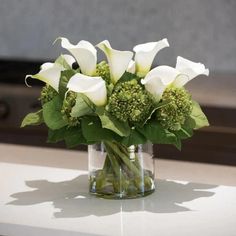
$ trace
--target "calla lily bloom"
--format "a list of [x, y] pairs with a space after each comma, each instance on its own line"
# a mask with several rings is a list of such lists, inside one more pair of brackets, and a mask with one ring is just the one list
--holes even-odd
[[177, 57], [176, 68], [183, 76], [179, 76], [175, 79], [174, 84], [174, 86], [178, 87], [182, 87], [183, 86], [188, 82], [200, 74], [208, 76], [209, 74], [209, 69], [205, 68], [204, 64], [200, 63], [193, 62], [189, 60], [179, 56]]
[[166, 38], [156, 42], [150, 42], [142, 44], [136, 45], [133, 49], [135, 53], [136, 72], [138, 76], [142, 77], [146, 75], [149, 71], [156, 55], [160, 50], [166, 47], [169, 47], [169, 44]]
[[86, 95], [96, 106], [102, 106], [106, 104], [107, 100], [107, 92], [105, 82], [101, 77], [91, 77], [78, 73], [73, 76], [72, 76], [67, 85], [67, 88], [72, 91]]
[[205, 68], [206, 67], [202, 64], [193, 62], [181, 57], [177, 58], [176, 68], [175, 68], [168, 66], [159, 66], [150, 71], [145, 77], [145, 78], [141, 80], [141, 83], [145, 85], [146, 90], [150, 92], [156, 99], [158, 102], [161, 98], [163, 93], [168, 86], [182, 87], [189, 81], [197, 76], [201, 74], [209, 76], [209, 70]]
[[97, 51], [95, 47], [89, 42], [84, 40], [81, 40], [78, 44], [74, 45], [70, 43], [68, 39], [62, 37], [61, 39], [61, 46], [69, 51], [74, 57], [79, 65], [81, 70], [83, 74], [91, 76], [95, 74], [96, 70], [97, 58]]
[[101, 42], [96, 46], [99, 48], [104, 52], [107, 58], [110, 69], [111, 79], [114, 84], [118, 81], [127, 69], [130, 62], [133, 56], [133, 52], [129, 51], [121, 51], [113, 49], [110, 44], [108, 40], [105, 40]]
[[128, 67], [126, 71], [130, 73], [135, 74], [136, 69], [135, 65], [135, 61], [133, 60], [131, 60], [128, 65]]
[[[64, 66], [58, 63], [52, 63], [48, 62], [41, 65], [41, 69], [38, 74], [32, 75], [27, 75], [25, 79], [30, 78], [28, 77], [40, 80], [48, 84], [52, 87], [53, 87], [57, 92], [59, 88], [59, 84], [61, 73], [61, 71], [63, 71], [67, 69], [68, 68], [62, 67]], [[75, 61], [73, 57], [65, 54], [60, 56], [63, 57], [68, 65], [72, 68], [72, 65]]]

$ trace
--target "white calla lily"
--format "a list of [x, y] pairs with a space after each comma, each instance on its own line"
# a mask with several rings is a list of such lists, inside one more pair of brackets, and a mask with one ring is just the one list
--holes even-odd
[[145, 76], [149, 71], [153, 62], [154, 59], [157, 53], [162, 49], [169, 46], [168, 40], [166, 38], [156, 42], [150, 42], [142, 44], [136, 45], [133, 49], [135, 53], [135, 57], [136, 69], [137, 75], [141, 77]]
[[30, 78], [28, 77], [40, 80], [48, 84], [52, 87], [57, 91], [58, 91], [59, 87], [59, 83], [61, 74], [61, 70], [62, 71], [66, 70], [68, 66], [71, 68], [72, 68], [72, 65], [75, 61], [75, 59], [70, 55], [65, 54], [60, 57], [61, 58], [62, 58], [66, 61], [67, 65], [67, 66], [63, 66], [59, 61], [54, 63], [48, 62], [41, 65], [41, 69], [38, 74], [32, 75], [27, 75], [25, 79]]
[[173, 85], [177, 87], [181, 87], [183, 86], [188, 82], [200, 74], [208, 76], [209, 74], [209, 69], [205, 68], [205, 65], [201, 63], [197, 63], [189, 60], [179, 56], [178, 55], [176, 64], [176, 68], [180, 73], [181, 75], [176, 78]]
[[136, 69], [135, 65], [135, 61], [133, 60], [131, 60], [128, 65], [128, 67], [126, 71], [130, 73], [135, 74]]
[[102, 106], [106, 104], [107, 100], [107, 92], [105, 82], [101, 77], [91, 77], [78, 73], [73, 76], [72, 76], [67, 85], [67, 88], [72, 91], [86, 95], [96, 106]]
[[78, 44], [74, 45], [70, 43], [68, 39], [62, 37], [61, 39], [61, 46], [69, 51], [74, 57], [78, 63], [83, 74], [91, 76], [95, 74], [96, 70], [97, 58], [97, 51], [95, 47], [89, 42], [84, 40], [81, 40]]
[[167, 66], [159, 66], [150, 71], [141, 82], [145, 86], [146, 90], [150, 92], [156, 99], [158, 102], [161, 98], [163, 93], [168, 86], [181, 87], [183, 87], [186, 83], [194, 78], [200, 74], [209, 75], [209, 70], [205, 68], [206, 67], [202, 64], [193, 62], [181, 57], [178, 57], [177, 60], [176, 68], [171, 67]]
[[171, 84], [179, 74], [179, 72], [174, 68], [167, 66], [159, 66], [150, 71], [145, 77], [145, 78], [141, 80], [141, 82], [145, 87], [145, 89], [153, 95], [158, 102], [161, 99], [162, 95], [165, 90], [167, 86]]
[[26, 81], [28, 77], [37, 79], [42, 81], [54, 88], [57, 92], [59, 88], [59, 84], [61, 72], [62, 71], [65, 69], [62, 66], [56, 63], [49, 63], [49, 62], [41, 65], [41, 69], [38, 74], [32, 75], [28, 75], [25, 77]]
[[133, 52], [129, 51], [121, 51], [113, 49], [110, 44], [108, 40], [105, 40], [96, 45], [98, 48], [102, 50], [105, 54], [107, 58], [110, 69], [111, 79], [114, 84], [117, 82], [127, 69], [130, 62], [133, 56]]

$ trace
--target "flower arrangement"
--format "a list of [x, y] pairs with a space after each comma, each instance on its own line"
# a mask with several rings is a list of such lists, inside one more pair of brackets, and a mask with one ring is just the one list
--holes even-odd
[[[172, 144], [181, 150], [181, 140], [192, 137], [194, 130], [209, 125], [207, 120], [198, 103], [191, 98], [191, 94], [184, 88], [185, 84], [200, 74], [208, 75], [209, 71], [203, 64], [193, 62], [182, 57], [177, 57], [176, 68], [164, 65], [151, 69], [152, 63], [157, 53], [162, 49], [169, 46], [167, 39], [138, 45], [133, 48], [134, 53], [130, 51], [121, 51], [113, 49], [106, 39], [95, 46], [105, 53], [107, 61], [97, 62], [97, 50], [90, 42], [82, 40], [76, 45], [71, 44], [66, 38], [57, 38], [63, 48], [69, 51], [71, 55], [60, 55], [54, 63], [44, 63], [37, 75], [26, 75], [26, 82], [29, 77], [40, 80], [47, 84], [42, 88], [40, 99], [42, 107], [38, 112], [28, 114], [24, 119], [21, 126], [45, 124], [48, 128], [48, 142], [56, 142], [64, 140], [68, 148], [81, 144], [92, 144], [100, 142], [104, 142], [108, 156], [108, 166], [111, 166], [116, 174], [116, 162], [123, 163], [124, 169], [135, 172], [139, 167], [128, 161], [127, 150], [134, 145], [143, 144], [149, 141], [158, 144]], [[129, 188], [125, 184], [121, 184], [125, 188]], [[102, 171], [106, 171], [106, 165]]]

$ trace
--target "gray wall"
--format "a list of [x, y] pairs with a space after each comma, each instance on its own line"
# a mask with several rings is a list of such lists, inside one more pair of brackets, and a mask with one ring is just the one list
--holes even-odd
[[166, 49], [161, 52], [156, 63], [174, 65], [176, 56], [181, 55], [190, 59], [203, 62], [214, 72], [236, 72], [236, 0], [116, 0], [0, 0], [0, 58], [8, 57], [36, 59], [48, 59], [53, 58], [60, 53], [60, 49], [58, 45], [52, 47], [51, 43], [59, 36], [65, 36], [75, 43], [82, 39], [90, 40], [94, 44], [106, 38], [112, 42], [112, 46], [119, 49], [132, 49], [133, 45], [144, 42], [158, 40], [164, 37], [168, 38], [171, 45], [170, 49]]

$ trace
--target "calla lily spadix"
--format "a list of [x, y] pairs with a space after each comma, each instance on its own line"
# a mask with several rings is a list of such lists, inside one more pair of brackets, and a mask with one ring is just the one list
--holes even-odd
[[146, 75], [144, 79], [141, 80], [141, 83], [145, 85], [146, 90], [150, 92], [156, 99], [158, 102], [161, 98], [163, 93], [168, 86], [181, 87], [182, 87], [189, 81], [201, 74], [208, 76], [209, 74], [209, 70], [205, 68], [204, 64], [193, 62], [182, 57], [178, 57], [177, 59], [176, 68], [175, 68], [168, 66], [159, 66], [153, 69]]
[[78, 73], [73, 76], [72, 76], [67, 85], [67, 88], [72, 91], [86, 95], [96, 106], [102, 106], [106, 104], [107, 100], [107, 93], [105, 81], [100, 77], [91, 77]]
[[102, 50], [105, 54], [107, 58], [110, 69], [110, 73], [112, 82], [115, 84], [121, 77], [127, 69], [130, 62], [133, 56], [133, 52], [129, 51], [121, 51], [113, 49], [110, 44], [108, 40], [105, 40], [96, 45], [98, 48]]
[[157, 53], [162, 49], [166, 47], [169, 47], [169, 44], [166, 38], [156, 42], [150, 42], [142, 44], [136, 45], [133, 49], [135, 53], [136, 72], [138, 76], [142, 77], [146, 75], [149, 71], [152, 65], [154, 59]]
[[[41, 65], [41, 69], [38, 74], [32, 75], [27, 75], [25, 78], [26, 81], [28, 77], [32, 78], [37, 79], [42, 81], [54, 88], [57, 92], [58, 91], [60, 78], [61, 74], [61, 71], [63, 71], [67, 68], [64, 68], [61, 64], [57, 63], [52, 63], [48, 62]], [[61, 55], [65, 60], [70, 67], [72, 68], [72, 65], [75, 61], [73, 57], [69, 55]]]
[[89, 42], [84, 40], [82, 40], [75, 45], [71, 44], [68, 39], [61, 37], [62, 38], [57, 38], [61, 40], [61, 46], [69, 51], [74, 57], [79, 65], [81, 70], [83, 74], [91, 76], [95, 74], [96, 70], [97, 58], [97, 51], [95, 47]]

